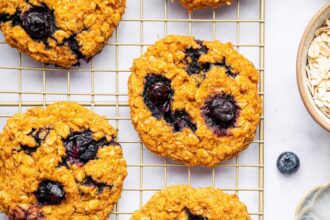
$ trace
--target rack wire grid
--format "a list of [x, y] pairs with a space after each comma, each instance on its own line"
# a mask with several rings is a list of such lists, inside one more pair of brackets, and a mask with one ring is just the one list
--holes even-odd
[[0, 39], [0, 129], [4, 126], [7, 119], [15, 113], [24, 111], [28, 108], [38, 106], [45, 106], [56, 101], [75, 101], [96, 112], [106, 116], [112, 126], [116, 127], [119, 133], [117, 138], [123, 149], [128, 165], [128, 175], [126, 179], [121, 199], [114, 209], [110, 219], [122, 220], [129, 219], [133, 211], [141, 208], [154, 193], [168, 186], [176, 184], [190, 184], [196, 187], [220, 187], [224, 192], [235, 193], [247, 204], [252, 219], [264, 220], [264, 116], [261, 119], [256, 138], [248, 149], [235, 158], [212, 169], [199, 167], [190, 168], [167, 159], [158, 157], [147, 150], [140, 141], [130, 121], [127, 90], [127, 80], [130, 73], [129, 68], [133, 59], [141, 55], [149, 45], [153, 44], [155, 40], [159, 39], [169, 34], [178, 34], [193, 35], [200, 39], [218, 39], [222, 41], [231, 41], [237, 49], [253, 61], [259, 71], [260, 77], [259, 91], [262, 101], [264, 96], [264, 55], [265, 23], [265, 0], [235, 0], [232, 6], [213, 10], [202, 10], [189, 15], [178, 1], [164, 0], [127, 0], [127, 8], [121, 23], [104, 49], [102, 53], [86, 64], [82, 64], [79, 68], [64, 69], [45, 66], [18, 52], [14, 49], [9, 48], [1, 34]]

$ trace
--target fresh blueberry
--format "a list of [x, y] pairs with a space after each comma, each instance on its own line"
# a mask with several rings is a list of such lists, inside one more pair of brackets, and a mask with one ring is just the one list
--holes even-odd
[[21, 18], [22, 22], [22, 26], [26, 32], [30, 35], [31, 38], [38, 40], [45, 40], [49, 37], [53, 36], [52, 35], [56, 30], [55, 22], [55, 18], [53, 12], [49, 8], [44, 5], [42, 6], [34, 6], [22, 14]]
[[288, 175], [290, 175], [294, 173], [299, 169], [300, 165], [300, 161], [298, 157], [295, 153], [291, 152], [284, 152], [278, 157], [277, 162], [277, 167], [279, 171], [283, 174]]
[[63, 187], [61, 183], [49, 180], [43, 180], [43, 181], [39, 183], [38, 189], [35, 191], [35, 195], [38, 201], [41, 205], [56, 205], [61, 203], [65, 198], [65, 192]]
[[207, 217], [199, 216], [201, 215], [196, 215], [192, 213], [191, 212], [189, 209], [186, 209], [187, 217], [188, 215], [188, 220], [208, 220], [208, 219]]

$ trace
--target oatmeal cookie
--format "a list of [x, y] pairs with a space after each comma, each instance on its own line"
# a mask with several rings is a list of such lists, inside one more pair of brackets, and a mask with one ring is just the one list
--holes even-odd
[[191, 13], [194, 9], [195, 10], [206, 8], [216, 8], [220, 6], [228, 5], [232, 5], [231, 4], [233, 0], [180, 0], [180, 1], [186, 9], [187, 8]]
[[251, 220], [246, 207], [243, 203], [239, 201], [236, 195], [230, 195], [223, 193], [220, 189], [208, 188], [193, 188], [187, 185], [180, 185], [176, 186], [173, 186], [163, 190], [153, 195], [153, 196], [141, 210], [135, 212], [130, 220], [221, 220], [219, 219], [228, 220]]
[[0, 209], [11, 219], [19, 220], [28, 219], [107, 219], [114, 205], [118, 200], [121, 194], [124, 179], [127, 173], [125, 160], [123, 159], [122, 150], [119, 144], [115, 142], [116, 131], [108, 124], [106, 119], [74, 103], [60, 102], [44, 108], [32, 108], [25, 113], [17, 114], [9, 119], [0, 136]]
[[0, 28], [4, 35], [6, 40], [10, 46], [14, 47], [38, 61], [48, 64], [52, 64], [63, 67], [68, 68], [74, 65], [78, 65], [81, 59], [88, 61], [95, 55], [99, 53], [102, 49], [118, 24], [124, 12], [126, 4], [126, 0], [82, 0], [78, 1], [66, 0], [0, 0]]
[[253, 141], [261, 113], [261, 100], [258, 95], [258, 72], [251, 62], [235, 51], [231, 43], [224, 44], [218, 41], [200, 41], [188, 36], [168, 36], [147, 49], [146, 53], [134, 61], [128, 84], [129, 88], [129, 99], [132, 121], [141, 139], [150, 150], [159, 155], [183, 162], [190, 166], [202, 165], [207, 166], [214, 166], [224, 160], [230, 159], [246, 148]]

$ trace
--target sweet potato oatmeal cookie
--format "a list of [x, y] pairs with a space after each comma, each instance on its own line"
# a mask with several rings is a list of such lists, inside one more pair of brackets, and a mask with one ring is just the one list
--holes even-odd
[[246, 148], [254, 139], [261, 112], [261, 101], [258, 95], [258, 72], [251, 62], [235, 51], [231, 43], [224, 44], [218, 41], [200, 41], [188, 36], [168, 36], [149, 48], [145, 54], [134, 61], [129, 81], [129, 103], [131, 110], [132, 121], [140, 137], [147, 147], [156, 154], [177, 160], [191, 166], [199, 165], [208, 166], [214, 166], [224, 160], [230, 159]]
[[79, 64], [79, 60], [83, 59], [87, 61], [100, 52], [118, 24], [125, 9], [126, 0], [81, 0], [77, 1], [67, 0], [0, 0], [0, 28], [4, 35], [6, 40], [10, 46], [14, 47], [38, 61], [48, 64], [54, 64], [66, 68]]
[[220, 189], [206, 188], [193, 188], [187, 185], [179, 185], [170, 187], [159, 192], [154, 195], [141, 210], [135, 212], [130, 220], [251, 220], [248, 214], [246, 206], [241, 202], [238, 199], [236, 195], [230, 195], [223, 193]]
[[60, 102], [49, 106], [45, 109], [39, 108], [33, 108], [22, 114], [17, 114], [10, 118], [0, 136], [0, 210], [14, 220], [33, 219], [66, 219], [70, 220], [91, 219], [107, 219], [114, 205], [119, 199], [127, 172], [120, 145], [114, 141], [117, 132], [107, 123], [105, 118], [101, 117], [77, 104], [73, 103]]
[[220, 6], [228, 5], [232, 5], [231, 4], [233, 0], [180, 0], [180, 1], [186, 9], [187, 8], [191, 13], [194, 9], [195, 10], [206, 8], [216, 8]]

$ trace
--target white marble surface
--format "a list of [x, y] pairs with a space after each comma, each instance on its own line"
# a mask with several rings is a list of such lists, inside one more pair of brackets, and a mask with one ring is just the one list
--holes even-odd
[[[330, 134], [317, 125], [311, 118], [305, 109], [298, 93], [295, 76], [295, 67], [296, 53], [302, 32], [314, 13], [325, 4], [328, 0], [266, 0], [266, 60], [265, 73], [266, 77], [265, 108], [265, 220], [292, 220], [294, 214], [295, 206], [306, 190], [316, 185], [322, 184], [330, 180]], [[294, 176], [286, 177], [278, 173], [275, 165], [277, 156], [282, 152], [287, 150], [294, 151], [301, 157], [301, 169]], [[39, 72], [23, 71], [23, 91], [42, 91], [42, 76]], [[47, 91], [66, 91], [66, 74], [65, 70], [57, 75], [46, 71]], [[72, 74], [72, 92], [90, 92], [90, 75], [86, 73]], [[133, 57], [139, 56], [139, 47], [127, 48], [119, 47], [119, 69], [128, 69]], [[1, 89], [10, 90], [17, 90], [17, 71], [0, 70]], [[145, 177], [144, 182], [146, 187], [163, 187], [162, 170], [154, 169], [145, 170]], [[17, 52], [4, 45], [0, 45], [0, 65], [17, 66]], [[207, 169], [196, 168], [192, 170], [192, 183], [196, 186], [210, 185], [211, 172]], [[122, 42], [133, 41], [139, 28], [139, 24], [129, 26], [127, 22], [120, 25], [119, 38]], [[114, 79], [112, 74], [95, 73], [95, 80], [97, 92], [114, 92], [107, 82]], [[145, 42], [151, 43], [163, 35], [163, 27], [161, 23], [150, 24], [146, 23], [144, 29], [151, 30], [146, 33]], [[120, 206], [124, 212], [136, 209], [135, 202], [139, 200], [139, 194], [125, 192], [120, 202]], [[230, 40], [235, 42], [235, 25], [219, 26], [216, 38], [225, 41]], [[114, 56], [114, 49], [107, 49], [94, 59], [96, 68], [105, 65], [114, 70], [114, 62], [108, 60], [106, 55]], [[163, 9], [157, 10], [162, 4], [163, 0], [145, 0], [147, 7], [145, 11], [146, 17], [160, 15]], [[217, 173], [219, 177], [216, 186], [232, 187], [233, 172], [219, 169]], [[257, 8], [255, 3], [259, 0], [241, 0], [242, 17], [249, 19]], [[186, 170], [168, 170], [169, 184], [187, 182]], [[211, 26], [197, 24], [193, 24], [192, 33], [202, 39], [210, 38]], [[124, 145], [126, 157], [129, 163], [138, 163], [139, 153], [139, 145], [135, 146]], [[119, 140], [137, 139], [135, 131], [128, 122], [120, 122], [119, 129], [125, 127], [126, 131], [119, 134]], [[187, 24], [169, 23], [168, 33], [188, 34]], [[128, 0], [129, 5], [125, 17], [139, 17], [138, 0]], [[137, 186], [139, 174], [137, 170], [130, 169], [125, 187], [132, 188]], [[185, 18], [185, 11], [176, 4], [169, 6], [169, 16], [176, 16]], [[256, 156], [255, 148], [251, 147], [248, 151], [241, 153], [241, 161], [251, 161], [251, 157]], [[245, 39], [253, 41], [256, 36], [252, 36], [254, 32], [243, 24], [241, 32]], [[144, 155], [147, 163], [160, 163], [163, 161], [145, 150]], [[218, 15], [228, 18], [235, 14], [235, 8], [219, 9]], [[120, 84], [120, 92], [127, 92], [126, 83], [128, 73], [121, 73]], [[256, 177], [246, 172], [247, 178], [241, 177], [240, 184], [255, 183]], [[41, 65], [23, 55], [23, 66], [39, 66]], [[33, 96], [23, 95], [23, 101], [42, 101], [42, 96]], [[0, 97], [0, 101], [17, 100], [17, 95], [4, 94]], [[257, 60], [251, 49], [240, 48], [252, 61]], [[11, 114], [16, 112], [17, 108], [0, 108], [0, 114]], [[256, 208], [254, 199], [242, 194], [242, 200], [248, 203], [252, 202], [251, 209]], [[97, 112], [113, 117], [113, 110], [105, 109], [96, 109]], [[47, 101], [63, 100], [67, 97], [47, 95]], [[72, 96], [72, 100], [85, 101], [90, 97]], [[128, 118], [128, 109], [123, 109], [120, 116]], [[197, 13], [196, 17], [209, 18], [209, 14]], [[149, 182], [148, 173], [158, 180]], [[0, 128], [4, 125], [5, 119], [0, 117]], [[145, 194], [144, 201], [151, 196], [151, 192]], [[129, 218], [129, 216], [119, 216], [120, 220]], [[134, 42], [140, 42], [138, 37]], [[156, 1], [160, 3], [150, 3]], [[115, 124], [113, 120], [109, 122]]]
[[[293, 219], [295, 207], [298, 201], [303, 195], [305, 191], [316, 185], [320, 185], [330, 180], [330, 134], [317, 125], [312, 119], [306, 111], [300, 98], [296, 84], [295, 71], [295, 62], [298, 45], [302, 34], [306, 26], [313, 15], [323, 5], [329, 1], [326, 0], [268, 0], [266, 6], [266, 28], [266, 110], [266, 128], [265, 126], [266, 137], [265, 172], [266, 176], [265, 195], [265, 220], [289, 220]], [[286, 177], [278, 173], [275, 166], [276, 162], [276, 158], [281, 152], [288, 150], [296, 152], [300, 156], [301, 162], [301, 167], [298, 173], [290, 177]]]

